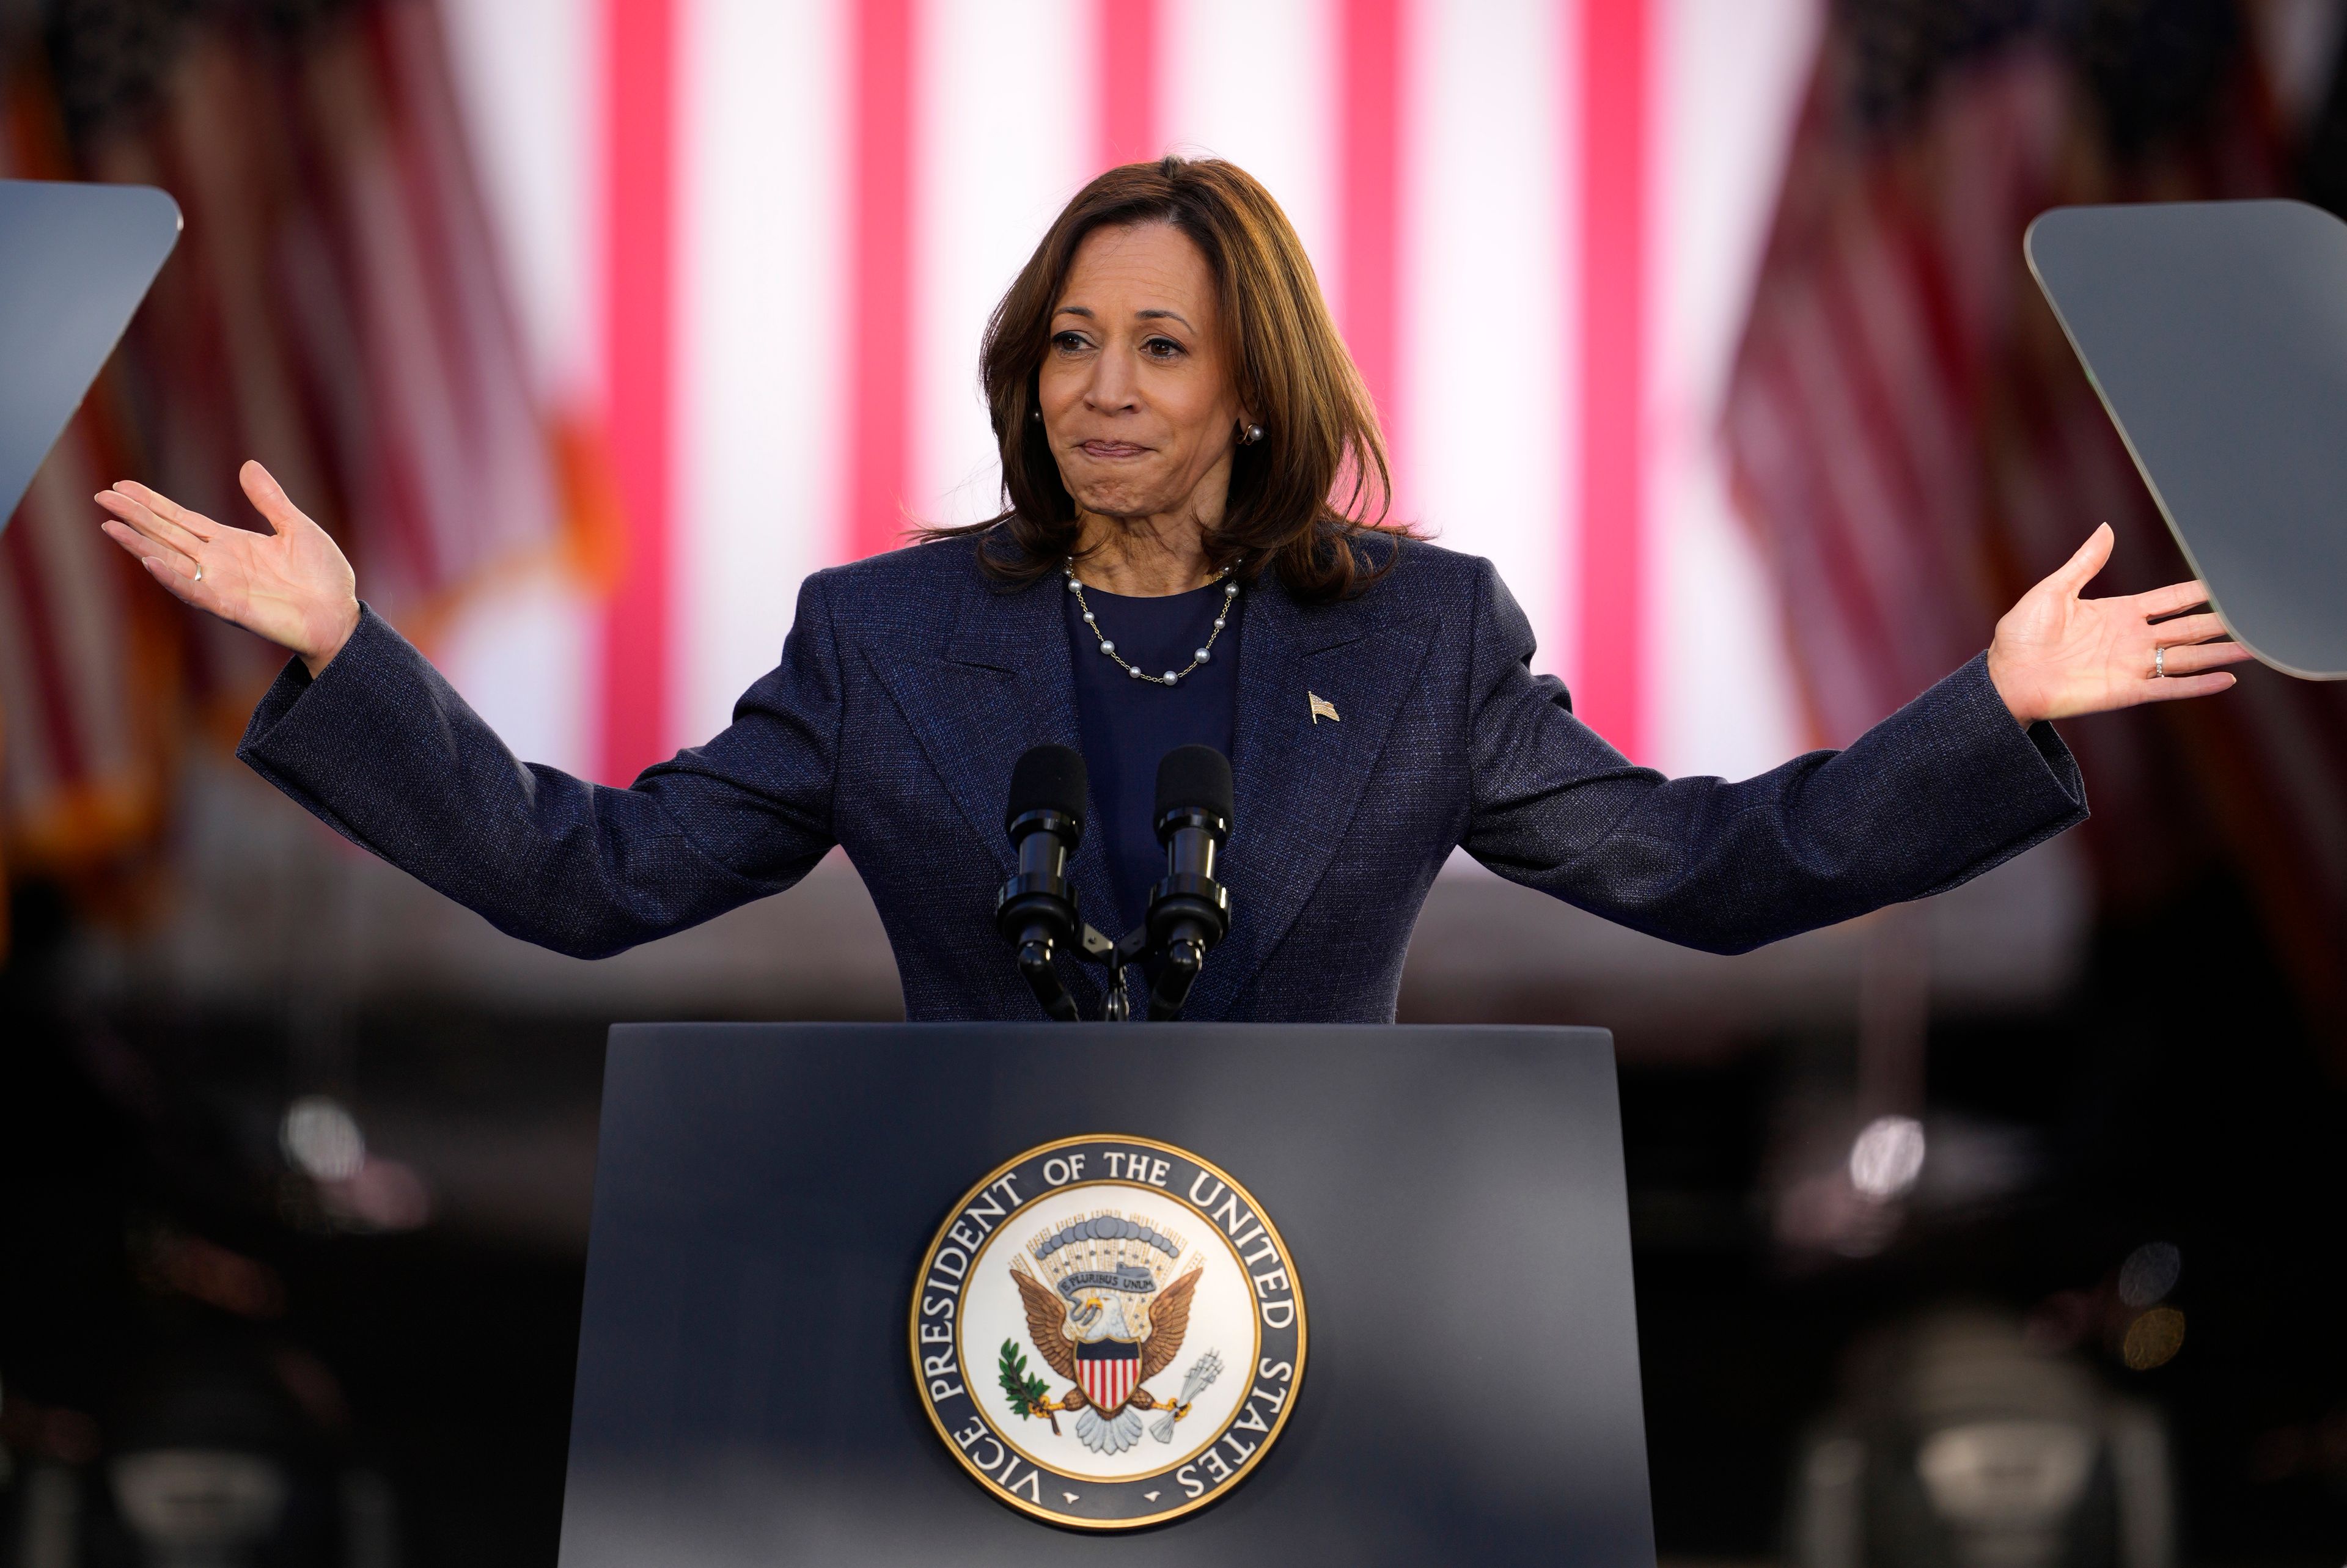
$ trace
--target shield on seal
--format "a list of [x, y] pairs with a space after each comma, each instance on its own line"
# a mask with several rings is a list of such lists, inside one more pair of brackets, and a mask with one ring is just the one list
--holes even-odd
[[1137, 1342], [1110, 1338], [1075, 1346], [1075, 1356], [1079, 1382], [1090, 1402], [1104, 1416], [1113, 1416], [1131, 1397], [1137, 1386], [1141, 1348]]

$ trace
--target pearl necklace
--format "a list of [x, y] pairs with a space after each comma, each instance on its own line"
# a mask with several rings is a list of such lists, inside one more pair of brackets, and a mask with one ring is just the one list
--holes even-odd
[[[1084, 595], [1084, 586], [1075, 575], [1071, 561], [1062, 566], [1067, 589], [1075, 594], [1083, 622], [1093, 630], [1102, 653], [1120, 663], [1131, 678], [1172, 687], [1200, 666], [1211, 661], [1211, 649], [1224, 628], [1240, 589], [1235, 580], [1224, 580], [1225, 601], [1216, 615], [1204, 644], [1194, 651], [1192, 663], [1179, 671], [1169, 670], [1159, 675], [1152, 675], [1118, 655], [1115, 643], [1102, 633]], [[1232, 568], [1227, 565], [1218, 576], [1218, 580], [1228, 579]]]

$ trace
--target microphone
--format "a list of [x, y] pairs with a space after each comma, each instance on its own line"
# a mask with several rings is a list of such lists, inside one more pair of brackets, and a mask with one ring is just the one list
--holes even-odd
[[1066, 876], [1067, 860], [1081, 844], [1087, 787], [1086, 766], [1081, 753], [1066, 745], [1048, 744], [1030, 749], [1016, 762], [1004, 823], [1018, 856], [1018, 871], [1000, 890], [996, 915], [997, 930], [1015, 945], [1020, 969], [1046, 1013], [1061, 1021], [1077, 1021], [1080, 1012], [1052, 965], [1056, 948], [1062, 943], [1081, 943], [1085, 930], [1078, 913], [1076, 895]]
[[1161, 958], [1150, 1000], [1150, 1019], [1160, 1020], [1177, 1019], [1208, 951], [1227, 934], [1230, 917], [1229, 893], [1214, 878], [1216, 853], [1228, 838], [1234, 809], [1234, 781], [1228, 760], [1212, 747], [1192, 743], [1169, 752], [1161, 762], [1156, 781], [1155, 831], [1168, 856], [1168, 875], [1152, 888], [1146, 923], [1150, 947]]

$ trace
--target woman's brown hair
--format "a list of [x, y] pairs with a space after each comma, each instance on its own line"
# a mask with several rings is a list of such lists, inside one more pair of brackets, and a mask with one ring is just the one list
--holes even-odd
[[1241, 400], [1265, 431], [1261, 440], [1236, 447], [1224, 518], [1204, 540], [1210, 567], [1240, 562], [1250, 574], [1272, 563], [1290, 593], [1309, 602], [1342, 598], [1389, 567], [1395, 552], [1361, 548], [1385, 527], [1390, 470], [1372, 402], [1327, 311], [1307, 255], [1287, 218], [1263, 185], [1229, 161], [1174, 157], [1112, 169], [1092, 180], [1063, 209], [993, 313], [984, 339], [980, 372], [1000, 453], [1006, 510], [972, 528], [926, 529], [927, 538], [988, 532], [987, 570], [1006, 580], [1033, 581], [1078, 551], [1081, 525], [1039, 419], [1038, 375], [1051, 338], [1051, 323], [1079, 246], [1094, 230], [1164, 221], [1197, 244], [1212, 269]]

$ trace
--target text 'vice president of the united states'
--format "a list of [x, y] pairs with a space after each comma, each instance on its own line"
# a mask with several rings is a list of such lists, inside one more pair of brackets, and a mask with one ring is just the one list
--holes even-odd
[[[607, 956], [790, 887], [836, 844], [854, 860], [887, 925], [913, 1020], [1041, 1018], [993, 925], [995, 897], [1012, 864], [1001, 814], [1015, 760], [1041, 743], [1080, 747], [1090, 765], [1092, 823], [1069, 868], [1090, 918], [1131, 928], [1164, 865], [1149, 825], [1152, 771], [1169, 747], [1203, 742], [1233, 759], [1236, 809], [1223, 866], [1233, 921], [1187, 1005], [1198, 1020], [1390, 1020], [1408, 942], [1430, 882], [1456, 846], [1504, 876], [1669, 941], [1729, 953], [1952, 887], [2084, 819], [2084, 783], [2049, 720], [2225, 689], [2240, 657], [2192, 582], [2128, 598], [2082, 598], [2113, 546], [2106, 527], [1998, 621], [1991, 646], [1842, 751], [1809, 753], [1748, 781], [1667, 777], [1631, 764], [1576, 719], [1561, 682], [1532, 673], [1529, 624], [1489, 562], [1429, 545], [1386, 521], [1387, 460], [1374, 413], [1294, 230], [1266, 189], [1227, 161], [1173, 158], [1102, 173], [1061, 211], [999, 304], [982, 344], [983, 380], [1004, 474], [1002, 515], [806, 579], [776, 668], [744, 693], [724, 732], [615, 789], [518, 761], [420, 654], [364, 604], [343, 553], [256, 463], [241, 477], [269, 531], [220, 525], [128, 480], [100, 495], [105, 530], [177, 597], [292, 651], [251, 720], [240, 755], [322, 821], [514, 935], [576, 956]], [[1068, 985], [1092, 1012], [1102, 983], [1069, 964]], [[1461, 306], [1459, 332], [1507, 330]]]

